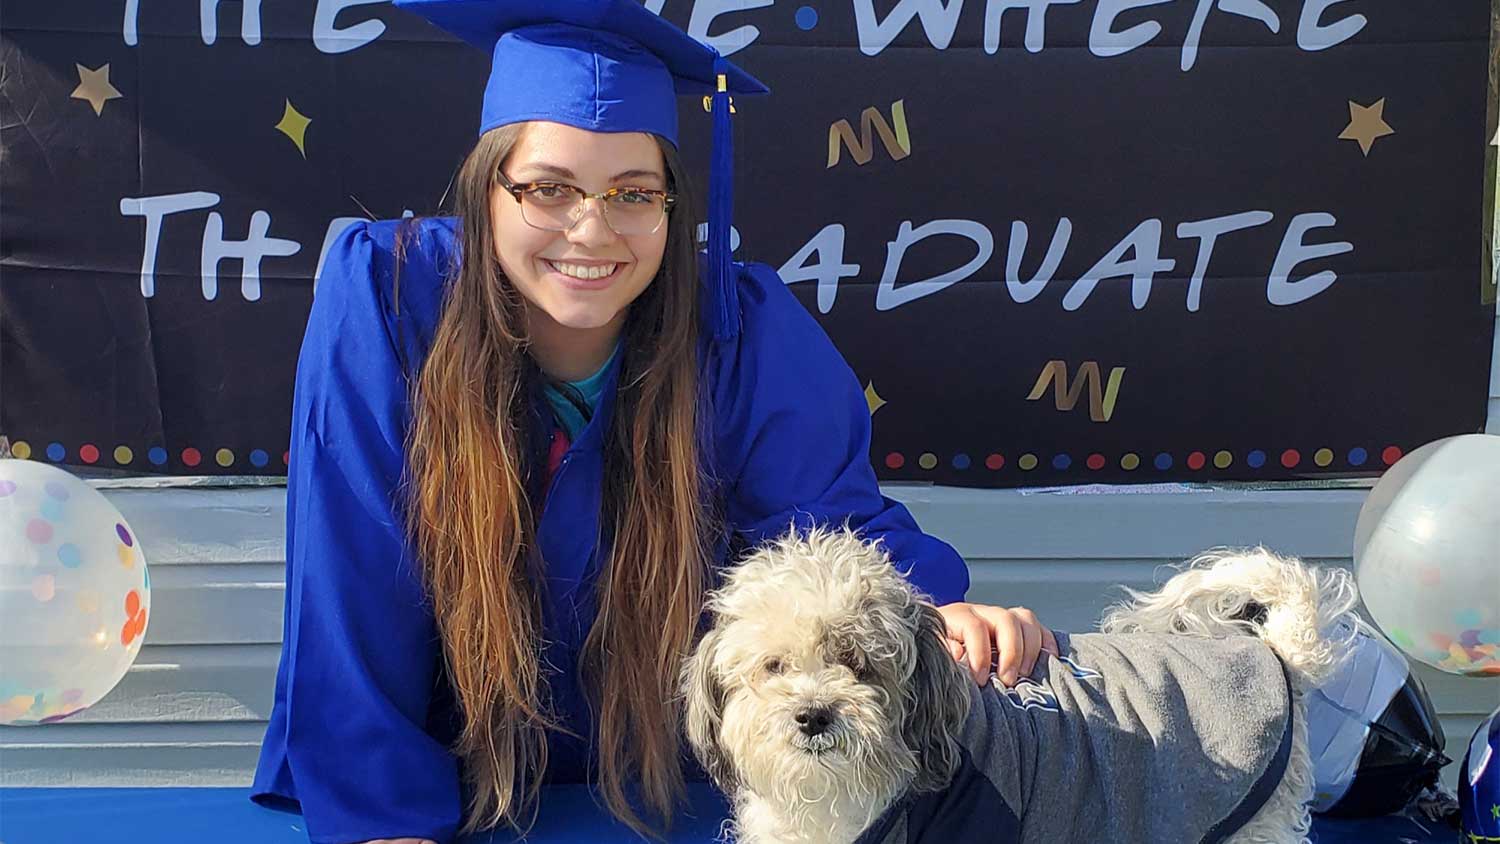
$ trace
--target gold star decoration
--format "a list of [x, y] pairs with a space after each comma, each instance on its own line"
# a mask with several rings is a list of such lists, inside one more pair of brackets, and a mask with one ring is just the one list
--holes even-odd
[[107, 63], [95, 70], [91, 70], [80, 64], [75, 64], [80, 78], [80, 83], [69, 96], [88, 101], [93, 108], [97, 116], [101, 115], [105, 102], [123, 96], [109, 81], [110, 65]]
[[285, 104], [284, 114], [280, 122], [274, 127], [288, 137], [297, 147], [305, 159], [306, 157], [304, 142], [306, 130], [311, 120], [297, 111], [288, 99]]
[[1500, 820], [1500, 804], [1492, 804], [1492, 817], [1495, 819]]
[[887, 404], [886, 400], [882, 399], [875, 390], [873, 386], [873, 382], [868, 382], [864, 392], [870, 414], [872, 415], [883, 406]]
[[1383, 120], [1383, 110], [1385, 103], [1384, 97], [1367, 107], [1349, 100], [1350, 122], [1338, 138], [1357, 141], [1364, 155], [1368, 156], [1375, 140], [1381, 137], [1394, 134], [1394, 130]]

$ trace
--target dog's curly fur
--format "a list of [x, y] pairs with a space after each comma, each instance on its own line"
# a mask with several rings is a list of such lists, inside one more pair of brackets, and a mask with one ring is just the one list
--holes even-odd
[[1308, 747], [1304, 695], [1327, 680], [1352, 650], [1357, 624], [1340, 624], [1358, 602], [1354, 581], [1344, 569], [1313, 568], [1260, 547], [1243, 551], [1217, 549], [1200, 554], [1156, 592], [1146, 593], [1126, 589], [1129, 599], [1106, 610], [1099, 629], [1106, 633], [1150, 632], [1208, 636], [1255, 635], [1267, 643], [1287, 668], [1293, 693], [1293, 745], [1285, 776], [1261, 810], [1229, 840], [1229, 844], [1252, 844], [1306, 841], [1311, 827], [1310, 803], [1314, 795], [1313, 766]]
[[[754, 552], [730, 572], [708, 601], [714, 623], [684, 663], [682, 676], [687, 738], [702, 765], [732, 800], [735, 818], [726, 832], [738, 842], [851, 842], [904, 792], [941, 790], [951, 779], [959, 759], [957, 735], [969, 711], [968, 676], [945, 649], [942, 617], [896, 571], [885, 552], [847, 529], [793, 533]], [[1205, 636], [1256, 635], [1265, 641], [1285, 663], [1292, 681], [1295, 731], [1288, 771], [1267, 803], [1230, 841], [1236, 844], [1303, 841], [1310, 827], [1311, 770], [1301, 696], [1329, 675], [1350, 646], [1327, 635], [1356, 602], [1352, 579], [1342, 570], [1310, 568], [1262, 549], [1203, 554], [1156, 593], [1134, 593], [1104, 616], [1104, 632], [1161, 632]], [[810, 718], [826, 729], [808, 729]]]
[[[716, 622], [687, 660], [683, 674], [687, 737], [703, 766], [735, 803], [734, 838], [740, 842], [851, 841], [906, 788], [938, 789], [950, 779], [959, 759], [955, 731], [968, 713], [967, 681], [944, 646], [942, 617], [896, 574], [885, 554], [846, 533], [821, 531], [790, 536], [760, 549], [728, 573], [724, 585], [710, 596], [709, 608]], [[834, 711], [828, 731], [811, 737], [799, 729], [797, 714], [822, 708]]]

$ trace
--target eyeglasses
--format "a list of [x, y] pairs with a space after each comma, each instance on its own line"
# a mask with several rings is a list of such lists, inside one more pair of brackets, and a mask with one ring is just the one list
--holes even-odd
[[502, 187], [516, 199], [521, 207], [523, 220], [533, 227], [549, 231], [569, 231], [585, 215], [587, 199], [600, 200], [604, 220], [615, 233], [622, 236], [649, 235], [659, 230], [676, 199], [675, 195], [666, 191], [634, 187], [616, 187], [600, 193], [589, 193], [574, 185], [556, 182], [513, 183], [497, 169], [497, 177]]

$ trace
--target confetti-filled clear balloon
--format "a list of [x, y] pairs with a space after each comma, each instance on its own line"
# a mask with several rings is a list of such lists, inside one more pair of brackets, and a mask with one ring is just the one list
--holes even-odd
[[59, 468], [29, 460], [0, 459], [0, 724], [34, 724], [58, 720], [95, 704], [119, 682], [135, 659], [142, 644], [150, 608], [149, 579], [141, 543], [120, 513], [101, 493]]
[[1412, 657], [1447, 672], [1469, 676], [1500, 675], [1500, 435], [1469, 434], [1428, 443], [1402, 458], [1381, 478], [1365, 502], [1357, 524], [1354, 553], [1358, 585], [1367, 609], [1389, 638]]

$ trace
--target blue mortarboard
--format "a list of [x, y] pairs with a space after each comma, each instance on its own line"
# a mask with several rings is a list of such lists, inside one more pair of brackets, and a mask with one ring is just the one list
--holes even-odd
[[677, 95], [712, 94], [713, 142], [710, 174], [708, 256], [718, 340], [734, 336], [739, 328], [728, 242], [732, 208], [732, 155], [729, 95], [768, 93], [765, 85], [634, 0], [395, 0], [395, 5], [412, 12], [465, 41], [492, 53], [491, 73], [484, 94], [480, 133], [503, 125], [532, 120], [552, 121], [592, 131], [656, 133], [677, 144]]

